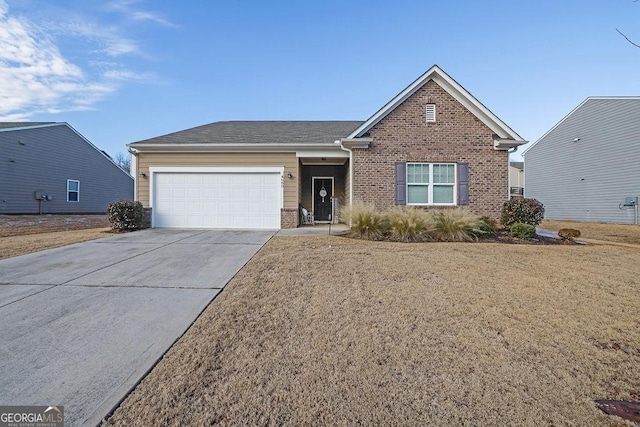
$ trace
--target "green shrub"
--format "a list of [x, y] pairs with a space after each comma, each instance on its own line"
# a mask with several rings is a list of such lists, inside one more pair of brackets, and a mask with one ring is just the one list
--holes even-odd
[[456, 209], [448, 209], [435, 213], [433, 217], [433, 235], [436, 240], [453, 242], [456, 241], [472, 241], [477, 240], [478, 236], [484, 234], [480, 227], [481, 222], [479, 218], [471, 213], [467, 210], [462, 208]]
[[498, 231], [499, 228], [497, 220], [491, 217], [487, 216], [483, 216], [481, 217], [480, 218], [480, 222], [481, 221], [489, 227], [489, 228], [488, 232], [492, 233]]
[[351, 221], [351, 230], [354, 235], [358, 237], [373, 240], [381, 239], [385, 234], [387, 227], [387, 223], [381, 214], [377, 212], [374, 206], [360, 202], [356, 202], [351, 206], [344, 206], [340, 211], [340, 217], [347, 222]]
[[494, 231], [493, 227], [482, 220], [480, 220], [477, 226], [477, 230], [481, 231], [479, 232], [481, 233], [473, 233], [478, 237], [480, 237], [494, 233]]
[[124, 200], [120, 200], [111, 203], [108, 207], [107, 212], [108, 220], [112, 225], [112, 229], [120, 231], [129, 231], [144, 228], [144, 211], [142, 203], [136, 201]]
[[544, 205], [535, 199], [523, 198], [514, 198], [504, 203], [501, 215], [501, 221], [504, 226], [509, 229], [513, 224], [520, 223], [528, 224], [534, 226], [539, 225], [543, 218], [544, 214]]
[[384, 212], [383, 216], [386, 223], [386, 229], [389, 236], [392, 240], [407, 242], [421, 241], [430, 239], [429, 232], [431, 228], [430, 216], [423, 210], [415, 208], [408, 208], [404, 209], [400, 207], [396, 207]]
[[510, 236], [521, 239], [530, 240], [536, 237], [536, 233], [535, 226], [529, 224], [521, 223], [516, 223], [511, 225], [510, 232]]

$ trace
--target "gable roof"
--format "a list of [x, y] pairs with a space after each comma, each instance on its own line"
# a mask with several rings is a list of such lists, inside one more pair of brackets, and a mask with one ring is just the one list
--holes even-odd
[[128, 144], [133, 147], [152, 145], [191, 145], [196, 144], [219, 145], [296, 145], [319, 144], [333, 144], [335, 140], [345, 137], [363, 122], [360, 121], [221, 121]]
[[111, 158], [105, 151], [101, 150], [66, 122], [0, 122], [0, 132], [23, 131], [39, 128], [46, 128], [63, 126], [67, 128], [82, 140], [112, 163], [115, 166], [132, 179], [131, 174], [126, 171]]
[[525, 150], [522, 153], [522, 157], [552, 132], [567, 120], [587, 103], [603, 101], [607, 101], [613, 108], [622, 107], [622, 103], [618, 103], [615, 101], [636, 101], [640, 102], [640, 97], [636, 96], [611, 96], [607, 97], [603, 96], [592, 96], [587, 98], [572, 110], [550, 129], [546, 132]]
[[433, 65], [430, 69], [407, 87], [350, 134], [348, 139], [358, 138], [364, 136], [368, 131], [429, 81], [433, 80], [454, 98], [475, 115], [480, 120], [492, 130], [499, 138], [525, 142], [523, 138], [501, 120], [446, 73], [438, 65]]

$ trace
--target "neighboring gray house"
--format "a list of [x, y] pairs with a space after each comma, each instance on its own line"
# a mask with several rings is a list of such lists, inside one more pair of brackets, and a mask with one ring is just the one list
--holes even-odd
[[121, 199], [133, 200], [133, 178], [116, 164], [110, 157], [96, 147], [66, 123], [0, 122], [0, 214], [75, 213], [105, 213], [110, 202]]
[[634, 207], [624, 206], [626, 197], [637, 197], [640, 193], [640, 97], [589, 97], [571, 112], [523, 153], [526, 167], [525, 197], [537, 199], [545, 205], [545, 219], [622, 223], [634, 223]]
[[509, 176], [510, 198], [517, 197], [523, 197], [524, 193], [524, 162], [509, 162]]

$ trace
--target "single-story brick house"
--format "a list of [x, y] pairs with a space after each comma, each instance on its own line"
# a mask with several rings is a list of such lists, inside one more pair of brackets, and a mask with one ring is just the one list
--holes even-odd
[[476, 214], [497, 217], [504, 202], [509, 199], [508, 172], [508, 152], [527, 142], [441, 69], [435, 65], [365, 121], [239, 121], [217, 122], [129, 144], [133, 154], [132, 169], [135, 179], [135, 197], [151, 210], [152, 227], [222, 228], [294, 228], [300, 224], [302, 207], [313, 212], [315, 222], [335, 222], [337, 214], [331, 203], [348, 204], [358, 201], [374, 204], [379, 210], [401, 204], [427, 208], [438, 207], [467, 206]]

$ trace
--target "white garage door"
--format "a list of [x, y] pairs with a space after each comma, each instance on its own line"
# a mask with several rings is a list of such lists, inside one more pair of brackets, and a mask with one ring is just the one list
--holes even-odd
[[199, 228], [235, 228], [276, 229], [280, 228], [280, 213], [282, 194], [280, 173], [264, 172], [249, 173], [243, 172], [155, 172], [153, 176], [153, 200], [152, 211], [154, 227]]

